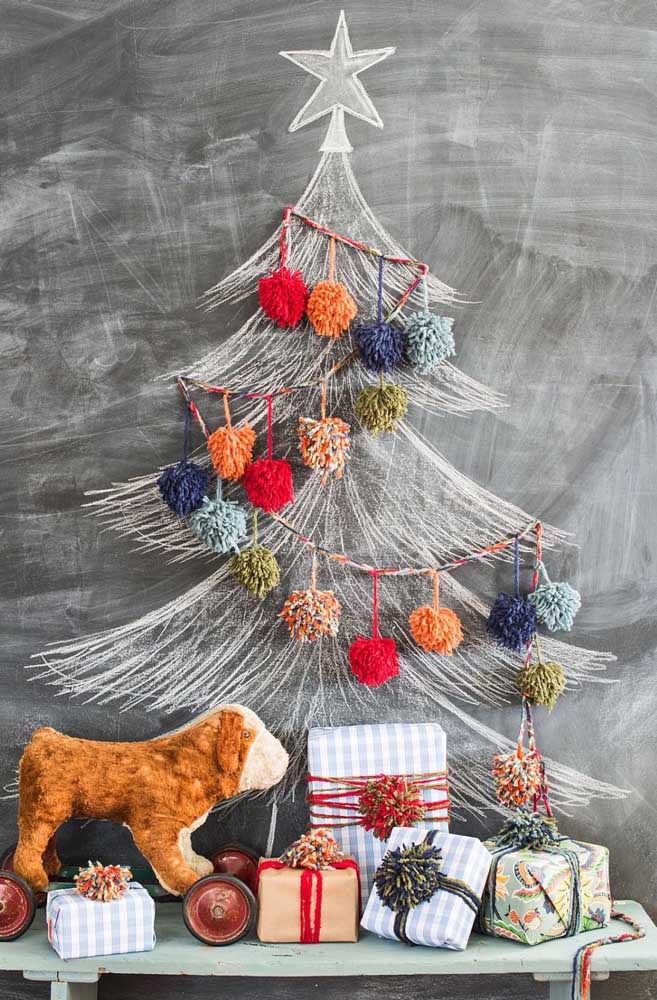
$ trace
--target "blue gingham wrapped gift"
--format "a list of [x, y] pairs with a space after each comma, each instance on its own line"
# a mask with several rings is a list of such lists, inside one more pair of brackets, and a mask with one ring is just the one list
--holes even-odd
[[139, 883], [130, 882], [122, 898], [104, 902], [89, 899], [72, 889], [59, 889], [48, 892], [46, 914], [49, 941], [61, 959], [71, 959], [104, 955], [152, 951], [156, 941], [154, 928], [155, 906], [154, 901]]
[[433, 831], [428, 832], [413, 828], [396, 828], [392, 833], [387, 844], [388, 850], [403, 849], [428, 839], [440, 853], [440, 877], [444, 877], [444, 888], [438, 887], [430, 899], [400, 913], [383, 904], [375, 886], [371, 891], [361, 922], [363, 927], [381, 937], [416, 944], [462, 951], [466, 948], [485, 886], [491, 862], [490, 854], [479, 839]]
[[[367, 902], [375, 872], [387, 848], [386, 840], [378, 838], [363, 825], [365, 819], [359, 812], [359, 798], [368, 781], [383, 776], [400, 776], [417, 789], [424, 806], [424, 815], [412, 824], [420, 828], [447, 831], [449, 811], [445, 732], [438, 723], [383, 723], [377, 724], [310, 729], [308, 740], [309, 780], [308, 795], [311, 827], [328, 829], [340, 844], [345, 854], [356, 859], [360, 868], [362, 905]], [[412, 825], [404, 819], [393, 825]]]

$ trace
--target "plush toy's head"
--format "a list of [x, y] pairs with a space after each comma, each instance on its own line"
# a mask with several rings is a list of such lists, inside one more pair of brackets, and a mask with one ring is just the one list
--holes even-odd
[[221, 770], [229, 774], [239, 774], [239, 785], [237, 791], [242, 792], [249, 790], [269, 788], [279, 782], [285, 773], [288, 765], [288, 755], [281, 743], [266, 729], [263, 723], [255, 713], [241, 705], [222, 705], [220, 720], [220, 731], [217, 747], [218, 762]]

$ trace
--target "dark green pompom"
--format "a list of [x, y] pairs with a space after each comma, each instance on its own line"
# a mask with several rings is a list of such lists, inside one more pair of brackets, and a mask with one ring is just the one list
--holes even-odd
[[258, 544], [253, 544], [231, 560], [229, 568], [238, 581], [254, 596], [263, 599], [269, 591], [278, 586], [280, 579], [280, 570], [278, 562], [272, 552], [265, 547]]
[[383, 384], [366, 386], [360, 391], [355, 404], [355, 412], [359, 420], [368, 431], [375, 435], [382, 431], [391, 432], [395, 430], [397, 423], [405, 414], [408, 408], [408, 393], [402, 387], [395, 384], [385, 383]]
[[382, 903], [394, 912], [407, 911], [431, 899], [440, 887], [442, 859], [441, 849], [424, 841], [417, 844], [390, 849], [383, 858], [375, 874], [374, 883]]
[[550, 661], [539, 661], [530, 663], [516, 674], [516, 684], [521, 693], [532, 702], [543, 706], [551, 711], [566, 685], [566, 677], [562, 666], [558, 663]]

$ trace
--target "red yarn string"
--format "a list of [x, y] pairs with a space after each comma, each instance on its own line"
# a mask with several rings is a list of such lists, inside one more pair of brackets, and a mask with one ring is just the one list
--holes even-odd
[[289, 236], [290, 220], [293, 210], [290, 206], [284, 210], [282, 226], [279, 240], [280, 256], [280, 265], [281, 267], [285, 265], [287, 261], [288, 251], [288, 240]]
[[272, 394], [265, 394], [265, 398], [267, 403], [267, 456], [270, 461], [273, 456], [273, 434], [272, 430], [273, 416], [273, 399]]

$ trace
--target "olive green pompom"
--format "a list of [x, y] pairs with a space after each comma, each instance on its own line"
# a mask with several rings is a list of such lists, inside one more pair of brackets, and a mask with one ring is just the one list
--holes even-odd
[[240, 583], [254, 596], [263, 599], [267, 593], [278, 585], [280, 581], [280, 570], [279, 565], [273, 553], [267, 548], [256, 543], [231, 559], [229, 569]]
[[530, 663], [516, 674], [516, 684], [521, 693], [534, 703], [542, 705], [551, 711], [566, 685], [566, 680], [563, 668], [560, 664], [551, 661], [545, 662], [538, 661]]
[[401, 387], [395, 384], [383, 383], [364, 387], [360, 392], [355, 403], [355, 413], [365, 428], [371, 433], [375, 435], [382, 431], [389, 432], [394, 431], [398, 420], [406, 414], [408, 407], [408, 393]]

